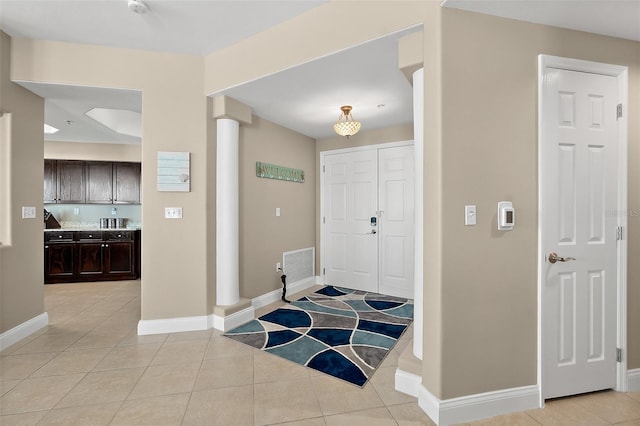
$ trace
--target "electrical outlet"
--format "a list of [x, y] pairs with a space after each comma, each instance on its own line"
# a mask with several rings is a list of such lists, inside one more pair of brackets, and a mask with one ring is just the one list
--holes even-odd
[[168, 219], [180, 219], [183, 217], [182, 214], [182, 208], [180, 207], [166, 207], [165, 210], [165, 215], [164, 217]]
[[75, 207], [73, 210], [73, 214], [75, 215], [79, 215], [80, 211], [79, 212], [79, 208]]
[[117, 209], [116, 207], [112, 207], [111, 212], [112, 215], [116, 215], [117, 213]]
[[35, 219], [36, 217], [36, 208], [34, 207], [24, 207], [23, 205], [22, 210], [22, 218], [25, 219]]
[[276, 272], [280, 272], [281, 270], [281, 263], [279, 262], [277, 263], [276, 264]]

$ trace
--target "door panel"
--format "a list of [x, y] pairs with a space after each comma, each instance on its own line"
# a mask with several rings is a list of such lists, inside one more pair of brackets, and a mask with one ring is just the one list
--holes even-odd
[[324, 197], [325, 267], [325, 279], [327, 284], [367, 291], [378, 292], [378, 251], [377, 234], [373, 234], [370, 222], [372, 216], [376, 216], [377, 208], [377, 153], [374, 149], [326, 156], [324, 176], [325, 192]]
[[379, 292], [386, 294], [412, 299], [414, 291], [414, 197], [413, 146], [404, 146], [400, 147], [379, 149], [380, 223], [379, 229], [381, 241], [380, 254], [382, 260], [381, 265]]
[[558, 256], [576, 258], [565, 262], [552, 263], [547, 260], [543, 266], [542, 299], [542, 384], [544, 399], [610, 388], [616, 385], [617, 277], [617, 217], [606, 212], [616, 211], [618, 203], [618, 139], [616, 122], [617, 82], [615, 77], [547, 68], [542, 93], [541, 191], [542, 247], [546, 256], [555, 251]]

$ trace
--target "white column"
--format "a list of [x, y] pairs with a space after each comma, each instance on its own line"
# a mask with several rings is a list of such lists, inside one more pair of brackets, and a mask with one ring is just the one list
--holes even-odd
[[423, 349], [423, 240], [424, 236], [423, 221], [423, 198], [424, 176], [423, 169], [424, 137], [424, 69], [421, 68], [413, 73], [413, 99], [414, 121], [414, 144], [415, 190], [415, 226], [414, 251], [415, 255], [414, 268], [414, 320], [413, 343], [413, 354], [422, 361]]
[[216, 191], [216, 304], [222, 306], [233, 305], [239, 302], [239, 167], [238, 163], [239, 153], [239, 122], [232, 119], [217, 119], [217, 126]]

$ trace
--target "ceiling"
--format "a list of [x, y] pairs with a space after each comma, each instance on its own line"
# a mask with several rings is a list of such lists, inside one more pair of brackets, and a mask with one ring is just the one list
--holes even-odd
[[[168, 52], [205, 55], [228, 46], [323, 4], [325, 0], [278, 1], [274, 0], [144, 0], [151, 10], [146, 14], [135, 14], [128, 9], [126, 0], [0, 0], [0, 29], [12, 36]], [[331, 124], [337, 119], [340, 105], [352, 104], [354, 118], [363, 122], [363, 130], [411, 122], [411, 88], [397, 68], [397, 38], [407, 33], [403, 31], [318, 60], [218, 93], [231, 96], [251, 106], [255, 114], [314, 138], [322, 138], [332, 134]], [[636, 40], [640, 40], [640, 0], [526, 0], [443, 0], [443, 6]], [[139, 138], [119, 134], [83, 115], [88, 110], [95, 107], [121, 109], [141, 112], [141, 93], [133, 91], [33, 83], [20, 83], [45, 99], [45, 121], [61, 130], [53, 135], [46, 135], [46, 140], [124, 143], [139, 143]]]

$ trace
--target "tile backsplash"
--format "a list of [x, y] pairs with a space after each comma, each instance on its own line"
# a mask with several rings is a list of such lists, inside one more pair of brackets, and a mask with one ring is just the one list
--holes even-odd
[[[100, 218], [127, 218], [127, 228], [140, 228], [141, 222], [141, 205], [118, 205], [106, 204], [102, 205], [90, 204], [45, 204], [44, 207], [47, 211], [51, 212], [61, 225], [66, 228], [68, 227], [83, 228], [99, 226]], [[116, 214], [112, 214], [112, 209], [115, 209]]]

